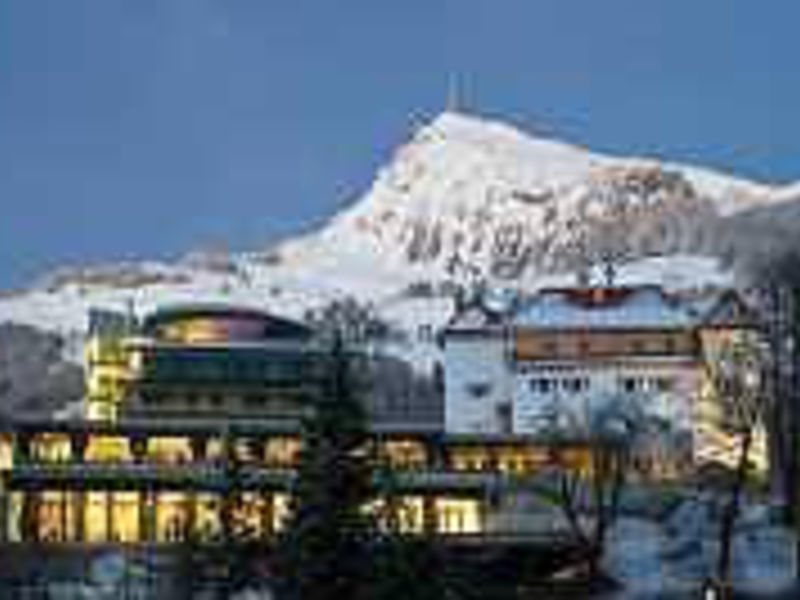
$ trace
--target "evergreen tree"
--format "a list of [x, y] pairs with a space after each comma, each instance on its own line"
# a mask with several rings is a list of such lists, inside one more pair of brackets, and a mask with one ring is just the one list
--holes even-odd
[[404, 529], [404, 523], [408, 523], [409, 508], [402, 498], [398, 477], [387, 456], [381, 456], [378, 461], [375, 470], [377, 512], [375, 516], [377, 529], [372, 544], [372, 563], [371, 576], [368, 581], [368, 598], [376, 600], [406, 600], [410, 598], [417, 600], [438, 600], [447, 597], [447, 579], [445, 571], [445, 559], [440, 538], [433, 532], [412, 533]]
[[293, 491], [292, 514], [277, 547], [276, 561], [279, 573], [277, 591], [280, 597], [288, 599], [316, 600], [353, 599], [361, 597], [370, 568], [368, 552], [370, 538], [374, 530], [370, 517], [363, 511], [372, 494], [371, 475], [364, 410], [355, 392], [352, 357], [346, 351], [340, 335], [334, 335], [325, 370], [321, 396], [317, 399], [313, 415], [304, 423], [303, 446]]

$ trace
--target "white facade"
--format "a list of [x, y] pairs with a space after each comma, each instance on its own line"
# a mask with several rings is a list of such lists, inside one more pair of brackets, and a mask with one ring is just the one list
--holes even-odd
[[538, 434], [553, 426], [553, 420], [581, 425], [587, 424], [588, 417], [605, 403], [618, 400], [638, 403], [644, 414], [662, 419], [676, 431], [690, 432], [692, 424], [692, 409], [701, 374], [698, 366], [693, 360], [639, 359], [634, 358], [599, 362], [575, 361], [518, 363], [515, 369], [513, 431], [518, 433]]
[[456, 433], [504, 433], [537, 434], [557, 417], [581, 424], [598, 404], [612, 400], [637, 400], [646, 415], [660, 418], [677, 431], [691, 431], [694, 406], [703, 374], [701, 358], [696, 350], [680, 354], [666, 351], [663, 355], [627, 350], [599, 358], [584, 357], [569, 359], [545, 356], [540, 360], [516, 360], [514, 348], [516, 332], [598, 332], [653, 331], [694, 332], [699, 324], [698, 315], [687, 305], [666, 297], [658, 287], [642, 286], [625, 290], [604, 290], [611, 295], [617, 293], [624, 300], [591, 305], [573, 300], [577, 290], [545, 290], [523, 303], [509, 303], [505, 313], [493, 312], [476, 303], [456, 316], [444, 334], [445, 400], [445, 430]]
[[[640, 416], [646, 433], [638, 439], [645, 465], [667, 464], [653, 458], [669, 456], [677, 467], [686, 459], [696, 463], [731, 455], [735, 440], [719, 432], [719, 414], [709, 412], [709, 406], [719, 409], [714, 391], [709, 389], [710, 339], [727, 339], [731, 332], [751, 331], [754, 323], [740, 297], [733, 291], [722, 292], [711, 305], [707, 299], [679, 300], [650, 285], [632, 288], [545, 290], [523, 302], [510, 303], [503, 313], [474, 305], [456, 315], [444, 333], [445, 431], [451, 433], [544, 435], [574, 431], [578, 436], [590, 432], [590, 420], [606, 408], [632, 410]], [[760, 441], [753, 460], [766, 464], [766, 451]]]
[[453, 334], [447, 338], [444, 361], [445, 385], [445, 430], [449, 432], [470, 433], [497, 433], [510, 432], [513, 395], [513, 377], [509, 369], [507, 344], [502, 331], [490, 330], [483, 333], [476, 332]]

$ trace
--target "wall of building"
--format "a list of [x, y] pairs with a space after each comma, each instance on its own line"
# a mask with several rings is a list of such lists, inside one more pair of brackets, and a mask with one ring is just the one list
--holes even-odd
[[515, 332], [515, 358], [520, 361], [533, 360], [554, 360], [563, 359], [584, 360], [588, 358], [616, 356], [695, 356], [699, 350], [693, 330], [594, 330], [578, 331], [532, 330], [520, 329]]
[[694, 405], [702, 370], [696, 361], [645, 360], [633, 358], [629, 360], [605, 361], [570, 361], [531, 363], [520, 363], [516, 366], [515, 379], [514, 427], [516, 433], [539, 433], [552, 426], [555, 415], [566, 416], [576, 424], [585, 425], [587, 416], [603, 404], [617, 399], [639, 402], [646, 414], [659, 417], [671, 423], [676, 431], [691, 431]]
[[481, 336], [451, 336], [447, 340], [444, 352], [445, 392], [445, 431], [459, 433], [511, 433], [511, 409], [513, 389], [513, 381], [508, 364], [508, 349], [504, 338], [499, 335]]

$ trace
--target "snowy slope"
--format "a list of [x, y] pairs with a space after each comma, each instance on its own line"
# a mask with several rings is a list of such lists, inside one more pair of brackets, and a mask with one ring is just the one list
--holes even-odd
[[474, 278], [520, 279], [532, 283], [543, 274], [573, 270], [580, 254], [595, 258], [608, 251], [630, 260], [662, 254], [714, 254], [714, 228], [719, 220], [737, 211], [777, 201], [788, 192], [699, 168], [659, 163], [651, 160], [602, 156], [559, 141], [530, 137], [507, 125], [460, 114], [445, 113], [418, 131], [381, 172], [363, 199], [339, 215], [319, 234], [284, 246], [283, 254], [291, 263], [304, 266], [314, 263], [334, 272], [344, 267], [348, 274], [369, 274], [373, 279], [407, 280], [449, 277], [459, 280]]
[[0, 320], [31, 323], [78, 338], [86, 327], [87, 308], [94, 306], [145, 312], [164, 303], [213, 301], [250, 305], [295, 317], [338, 296], [349, 295], [374, 303], [389, 319], [412, 331], [425, 324], [440, 325], [448, 313], [441, 300], [404, 299], [403, 290], [413, 283], [487, 279], [499, 284], [534, 288], [547, 282], [573, 280], [576, 263], [610, 253], [619, 258], [622, 280], [663, 282], [670, 287], [694, 287], [731, 281], [714, 258], [714, 228], [717, 221], [737, 211], [771, 203], [797, 193], [800, 187], [774, 188], [699, 168], [659, 163], [649, 159], [608, 157], [560, 141], [530, 136], [506, 124], [448, 111], [418, 130], [381, 171], [362, 199], [338, 215], [319, 231], [285, 243], [267, 253], [248, 253], [205, 264], [201, 261], [115, 265], [64, 273], [21, 294], [0, 297]]

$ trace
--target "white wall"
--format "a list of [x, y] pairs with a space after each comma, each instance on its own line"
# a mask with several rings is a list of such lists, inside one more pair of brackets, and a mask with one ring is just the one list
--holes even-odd
[[[615, 397], [627, 394], [642, 401], [646, 413], [659, 416], [672, 423], [675, 429], [689, 431], [692, 424], [692, 411], [699, 384], [699, 367], [693, 364], [654, 360], [647, 361], [633, 360], [589, 364], [577, 362], [556, 364], [532, 363], [518, 365], [514, 377], [515, 396], [514, 409], [514, 431], [518, 433], [537, 433], [544, 424], [542, 418], [555, 409], [570, 415], [580, 423], [598, 399]], [[576, 392], [565, 388], [564, 380], [582, 379], [587, 387]], [[545, 392], [531, 388], [531, 380], [548, 379], [551, 388]], [[637, 385], [635, 392], [628, 392], [620, 381], [629, 378], [636, 379]], [[669, 390], [660, 390], [654, 382], [660, 378], [671, 382]]]
[[[502, 433], [502, 425], [498, 415], [498, 405], [512, 402], [513, 378], [507, 366], [505, 342], [501, 335], [485, 336], [448, 336], [444, 352], [445, 388], [445, 431], [457, 433]], [[485, 396], [477, 397], [474, 393], [475, 386], [484, 386], [486, 390]]]

